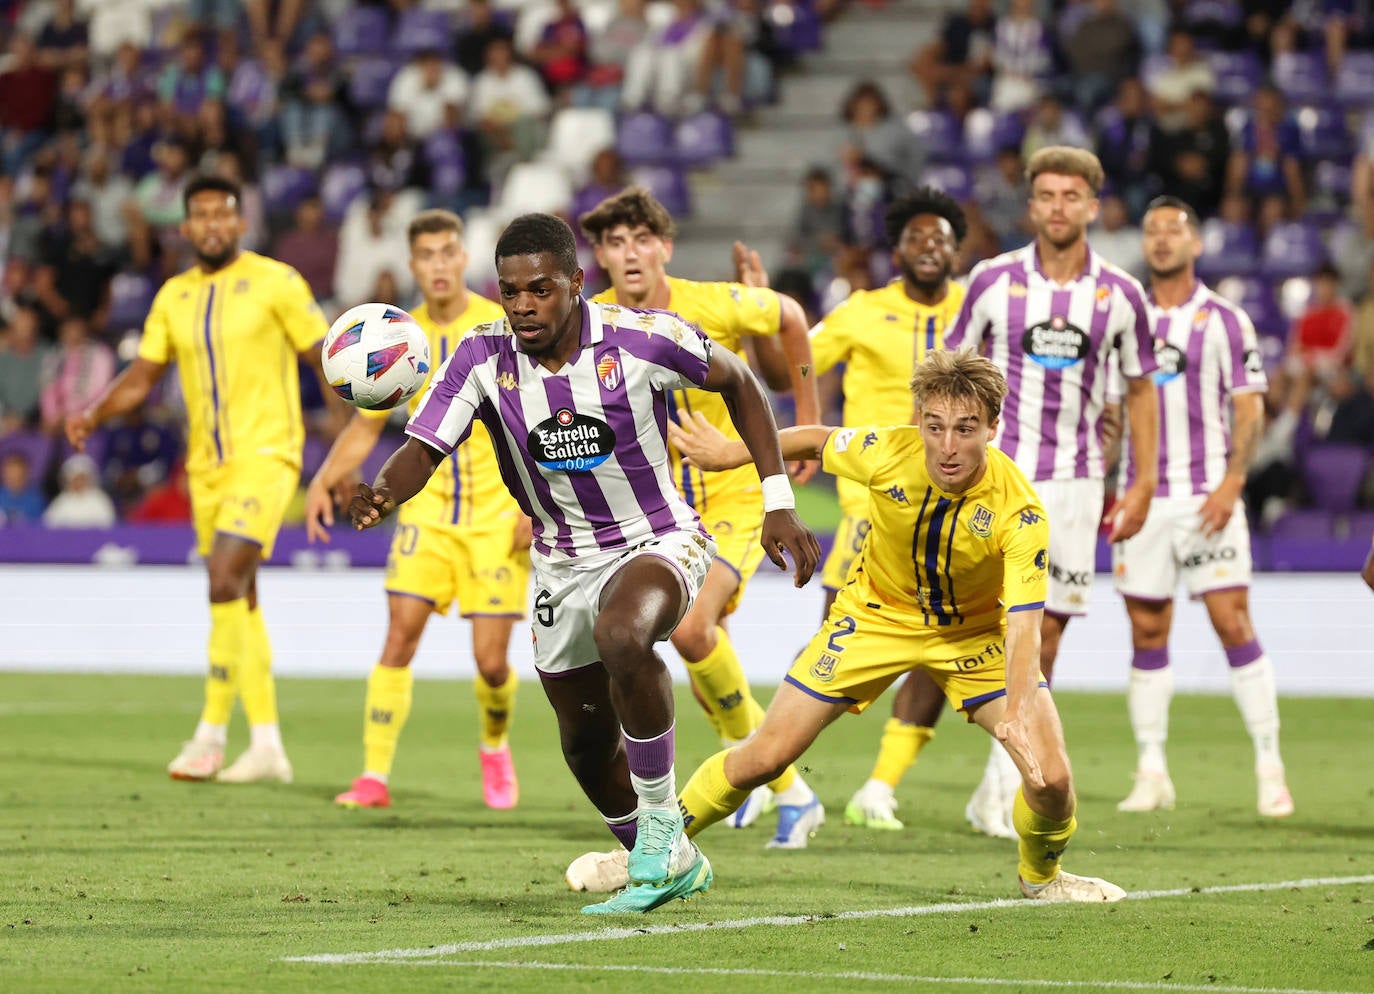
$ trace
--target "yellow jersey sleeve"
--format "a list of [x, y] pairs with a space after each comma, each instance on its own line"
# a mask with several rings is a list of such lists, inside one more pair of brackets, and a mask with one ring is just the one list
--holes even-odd
[[816, 375], [822, 375], [841, 362], [847, 361], [853, 348], [850, 328], [857, 305], [857, 297], [853, 295], [834, 309], [812, 328], [809, 334], [813, 365]]
[[1019, 506], [1011, 514], [1003, 515], [1001, 545], [1004, 569], [1002, 600], [1007, 613], [1043, 608], [1048, 590], [1048, 551], [1049, 529], [1044, 509], [1032, 502]]
[[145, 320], [138, 350], [138, 356], [148, 361], [163, 365], [171, 364], [175, 357], [169, 329], [168, 317], [165, 302], [166, 287], [157, 295]]
[[822, 450], [822, 465], [824, 470], [838, 477], [853, 481], [867, 487], [882, 464], [883, 434], [882, 429], [871, 427], [844, 427], [831, 432]]
[[306, 281], [294, 268], [283, 266], [283, 272], [276, 289], [273, 309], [291, 345], [298, 353], [305, 352], [318, 344], [328, 332], [329, 326]]

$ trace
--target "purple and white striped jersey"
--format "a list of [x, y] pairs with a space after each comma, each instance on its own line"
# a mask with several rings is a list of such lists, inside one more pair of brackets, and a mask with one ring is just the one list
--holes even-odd
[[505, 320], [475, 327], [436, 373], [405, 432], [447, 454], [465, 439], [475, 418], [481, 418], [491, 436], [504, 483], [533, 523], [535, 553], [556, 562], [632, 547], [673, 531], [702, 530], [697, 512], [678, 494], [668, 471], [666, 392], [703, 385], [710, 365], [711, 343], [701, 332], [674, 314], [583, 302], [580, 348], [558, 372], [550, 372], [518, 348]]
[[1051, 281], [1042, 273], [1034, 244], [980, 263], [970, 274], [969, 289], [959, 315], [944, 337], [947, 350], [971, 347], [989, 357], [1006, 374], [1009, 390], [996, 443], [1032, 481], [1104, 477], [1099, 424], [1106, 399], [1108, 359], [1116, 351], [1125, 376], [1136, 379], [1155, 370], [1144, 291], [1134, 278], [1089, 251], [1085, 272], [1066, 286]]
[[[1267, 390], [1267, 381], [1253, 326], [1246, 313], [1198, 281], [1189, 300], [1174, 308], [1162, 309], [1150, 301], [1149, 314], [1154, 333], [1154, 349], [1159, 368], [1152, 374], [1159, 391], [1160, 421], [1158, 486], [1156, 496], [1185, 496], [1211, 493], [1221, 482], [1226, 470], [1230, 440], [1229, 398], [1232, 394]], [[1127, 470], [1126, 485], [1135, 482], [1134, 464]]]

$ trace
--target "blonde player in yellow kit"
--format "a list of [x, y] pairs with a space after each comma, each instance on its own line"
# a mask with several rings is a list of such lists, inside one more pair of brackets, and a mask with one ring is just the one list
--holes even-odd
[[[843, 362], [844, 425], [905, 424], [912, 416], [910, 386], [911, 373], [929, 351], [943, 348], [944, 330], [956, 319], [966, 290], [951, 279], [968, 222], [958, 202], [942, 192], [926, 186], [892, 203], [885, 213], [885, 228], [898, 278], [880, 289], [856, 291], [811, 330], [810, 339], [818, 376]], [[845, 808], [846, 823], [894, 831], [904, 826], [896, 816], [895, 787], [934, 734], [934, 726], [944, 706], [944, 696], [928, 684], [907, 679], [896, 692], [872, 773]], [[836, 482], [843, 515], [823, 571], [826, 614], [846, 581], [869, 527], [867, 488], [843, 477]]]
[[[472, 625], [473, 650], [478, 676], [473, 685], [479, 707], [479, 756], [485, 805], [501, 810], [516, 806], [519, 789], [507, 737], [518, 679], [507, 658], [512, 626], [524, 616], [529, 574], [529, 524], [502, 482], [489, 434], [475, 423], [470, 437], [449, 456], [420, 493], [401, 508], [387, 566], [386, 585], [389, 625], [381, 656], [368, 681], [364, 713], [364, 771], [335, 801], [347, 807], [390, 807], [389, 780], [399, 738], [412, 706], [413, 676], [410, 665], [431, 614], [446, 615], [454, 600]], [[447, 210], [426, 210], [409, 224], [410, 267], [425, 303], [412, 312], [429, 337], [435, 369], [447, 359], [465, 333], [477, 325], [505, 318], [503, 307], [468, 290], [463, 282], [468, 259], [461, 218]], [[309, 538], [327, 542], [333, 511], [332, 491], [348, 482], [378, 442], [388, 412], [357, 411], [335, 443], [307, 490], [306, 519]], [[409, 404], [412, 413], [425, 393], [421, 390]]]
[[[1048, 524], [1032, 486], [1010, 458], [990, 446], [1008, 386], [992, 361], [972, 353], [930, 352], [911, 380], [918, 423], [894, 427], [796, 427], [779, 432], [785, 458], [822, 457], [824, 469], [859, 483], [868, 490], [870, 528], [849, 582], [839, 593], [825, 622], [790, 670], [756, 733], [743, 745], [718, 753], [700, 766], [679, 795], [687, 834], [693, 835], [729, 814], [754, 789], [800, 758], [824, 728], [846, 711], [861, 712], [903, 673], [920, 668], [934, 679], [953, 706], [1005, 744], [1023, 776], [1015, 801], [1019, 887], [1026, 897], [1054, 901], [1114, 901], [1126, 896], [1115, 884], [1062, 871], [1061, 856], [1076, 828], [1073, 780], [1056, 707], [1038, 668], [1040, 623], [1048, 584]], [[702, 420], [686, 431], [670, 425], [678, 447], [700, 466], [740, 466], [749, 457]]]
[[[777, 336], [784, 354], [800, 420], [814, 420], [819, 412], [803, 311], [795, 301], [764, 286], [683, 280], [667, 276], [666, 267], [672, 256], [675, 226], [669, 212], [645, 189], [631, 186], [578, 219], [613, 287], [594, 300], [633, 307], [671, 310], [695, 325], [721, 347], [741, 356], [745, 336]], [[735, 609], [763, 554], [759, 541], [764, 508], [757, 473], [750, 468], [721, 473], [703, 473], [670, 451], [670, 471], [681, 494], [694, 507], [719, 546], [700, 596], [672, 634], [672, 644], [686, 662], [692, 685], [723, 742], [739, 742], [752, 733], [762, 719], [762, 709], [753, 697], [723, 622]], [[823, 808], [795, 770], [789, 768], [769, 786], [779, 806], [778, 830], [768, 845], [774, 848], [801, 848], [824, 817]], [[674, 391], [669, 416], [676, 420], [701, 412], [732, 438], [738, 438], [721, 395], [698, 390]], [[740, 828], [754, 820], [764, 805], [760, 796], [731, 823]]]
[[[138, 407], [174, 361], [188, 410], [188, 470], [198, 550], [208, 563], [211, 624], [205, 707], [196, 731], [167, 769], [174, 779], [232, 782], [293, 779], [279, 730], [269, 637], [258, 605], [256, 579], [259, 561], [269, 557], [284, 513], [297, 488], [304, 435], [300, 405], [298, 359], [306, 362], [323, 382], [318, 345], [329, 328], [303, 277], [286, 265], [238, 248], [246, 229], [238, 185], [218, 177], [196, 177], [186, 185], [183, 196], [186, 219], [180, 228], [197, 256], [197, 266], [167, 281], [156, 296], [145, 324], [137, 359], [116, 378], [93, 409], [67, 419], [66, 435], [78, 449], [100, 422]], [[250, 727], [250, 747], [229, 768], [223, 768], [228, 723], [236, 697], [241, 698]]]

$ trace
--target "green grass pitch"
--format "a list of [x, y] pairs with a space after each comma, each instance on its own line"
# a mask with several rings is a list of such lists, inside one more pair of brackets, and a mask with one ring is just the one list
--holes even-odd
[[[1064, 861], [1075, 872], [1108, 877], [1133, 892], [1182, 891], [1105, 906], [1042, 906], [1015, 899], [1014, 845], [971, 834], [961, 813], [986, 757], [985, 737], [951, 715], [898, 792], [905, 831], [871, 834], [842, 825], [842, 805], [868, 772], [886, 708], [836, 723], [802, 764], [829, 809], [830, 821], [805, 852], [765, 852], [769, 823], [737, 832], [718, 826], [698, 839], [716, 867], [711, 893], [638, 919], [588, 920], [560, 877], [570, 858], [611, 841], [563, 767], [548, 706], [533, 680], [522, 687], [512, 739], [523, 791], [519, 809], [503, 814], [482, 807], [475, 757], [475, 708], [468, 684], [420, 680], [392, 780], [395, 808], [345, 812], [329, 802], [359, 770], [363, 681], [285, 680], [278, 687], [296, 784], [234, 787], [169, 782], [162, 770], [195, 721], [201, 683], [185, 678], [0, 674], [0, 867], [0, 992], [640, 991], [654, 989], [761, 991], [1374, 991], [1374, 721], [1369, 700], [1284, 699], [1284, 750], [1298, 813], [1283, 823], [1263, 823], [1255, 816], [1251, 750], [1230, 699], [1181, 695], [1174, 703], [1170, 757], [1180, 805], [1175, 812], [1127, 816], [1114, 809], [1130, 785], [1133, 751], [1121, 696], [1066, 694], [1059, 698], [1078, 781], [1080, 829]], [[713, 748], [706, 725], [685, 693], [680, 700], [678, 782]], [[297, 958], [408, 950], [407, 954], [336, 961]], [[1324, 883], [1260, 890], [1258, 885], [1317, 879]], [[230, 753], [246, 744], [239, 718]]]

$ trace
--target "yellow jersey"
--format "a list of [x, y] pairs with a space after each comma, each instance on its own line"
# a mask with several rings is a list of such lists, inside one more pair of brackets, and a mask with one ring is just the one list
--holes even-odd
[[[745, 359], [742, 342], [745, 336], [777, 335], [781, 322], [781, 303], [775, 291], [728, 282], [699, 282], [669, 277], [670, 298], [666, 308], [698, 327], [718, 345]], [[699, 514], [708, 514], [708, 501], [721, 502], [743, 494], [759, 495], [759, 475], [752, 465], [719, 472], [703, 473], [700, 469], [685, 464], [681, 454], [669, 446], [670, 470], [676, 488]], [[704, 413], [714, 426], [732, 440], [740, 439], [720, 394], [691, 388], [669, 394], [669, 415], [675, 422], [698, 411]], [[596, 303], [619, 303], [613, 288], [593, 298]]]
[[986, 471], [980, 482], [962, 494], [949, 494], [933, 484], [927, 470], [920, 427], [908, 425], [892, 427], [846, 427], [832, 432], [822, 450], [824, 470], [860, 484], [870, 496], [867, 511], [870, 528], [849, 581], [838, 596], [908, 618], [911, 626], [979, 628], [1003, 626], [1004, 613], [1043, 607], [1047, 591], [1049, 529], [1044, 510], [1032, 486], [1012, 460], [996, 448], [988, 447]]
[[[422, 491], [401, 507], [400, 523], [469, 528], [505, 528], [513, 525], [512, 512], [518, 511], [518, 506], [503, 483], [490, 435], [479, 419], [474, 421], [468, 439], [445, 458], [444, 464], [435, 471]], [[469, 291], [467, 308], [451, 322], [441, 326], [430, 317], [427, 306], [423, 304], [410, 312], [427, 336], [431, 352], [431, 368], [423, 387], [408, 402], [408, 414], [413, 415], [427, 391], [431, 378], [453, 351], [460, 339], [477, 325], [506, 319], [501, 305]], [[366, 417], [385, 419], [391, 412], [359, 411]]]
[[[915, 368], [930, 350], [943, 348], [945, 329], [955, 320], [967, 292], [964, 287], [951, 281], [944, 299], [932, 308], [917, 303], [906, 294], [902, 280], [898, 279], [879, 289], [855, 291], [811, 330], [810, 340], [816, 375], [820, 375], [842, 362], [846, 364], [843, 380], [843, 423], [848, 426], [875, 424], [900, 424], [910, 422], [914, 410], [909, 384]], [[836, 486], [844, 513], [861, 518], [868, 500], [865, 490], [843, 479]]]
[[299, 468], [304, 437], [297, 355], [317, 345], [328, 331], [328, 324], [302, 276], [286, 264], [246, 250], [224, 268], [209, 274], [197, 267], [169, 279], [157, 293], [144, 326], [138, 355], [157, 364], [176, 363], [188, 415], [188, 472], [195, 473], [240, 458], [273, 457]]

